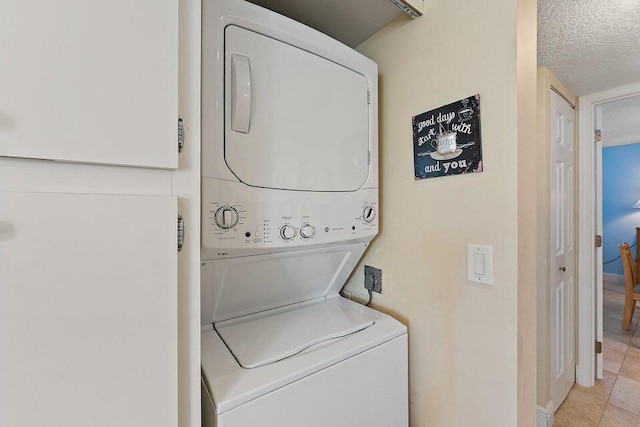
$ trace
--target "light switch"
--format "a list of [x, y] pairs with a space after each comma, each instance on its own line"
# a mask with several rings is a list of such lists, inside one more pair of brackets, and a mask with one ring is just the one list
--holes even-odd
[[493, 267], [492, 246], [468, 244], [467, 250], [468, 264], [468, 280], [474, 282], [491, 285], [493, 284]]
[[479, 275], [485, 275], [485, 256], [482, 254], [478, 253], [474, 253], [473, 255], [474, 259], [474, 274]]

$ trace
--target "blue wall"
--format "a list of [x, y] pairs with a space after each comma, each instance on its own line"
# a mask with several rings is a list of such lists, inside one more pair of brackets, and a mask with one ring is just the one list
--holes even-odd
[[[630, 245], [635, 243], [635, 226], [640, 227], [640, 209], [631, 208], [640, 198], [640, 143], [603, 148], [602, 164], [603, 178], [603, 262], [619, 257], [617, 246], [626, 240]], [[621, 262], [618, 260], [604, 265], [604, 273], [623, 274]], [[633, 247], [632, 252], [635, 259], [636, 251]]]

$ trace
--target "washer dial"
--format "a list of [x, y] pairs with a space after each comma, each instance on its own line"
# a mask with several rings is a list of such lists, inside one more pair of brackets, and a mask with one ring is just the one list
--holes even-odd
[[289, 225], [285, 225], [281, 227], [280, 233], [281, 237], [286, 240], [289, 240], [295, 237], [295, 228]]
[[370, 223], [375, 219], [376, 215], [376, 209], [371, 206], [366, 206], [363, 210], [363, 219], [366, 223]]
[[315, 228], [309, 224], [304, 224], [300, 229], [300, 233], [303, 238], [308, 238], [313, 236], [315, 232]]
[[217, 226], [223, 229], [230, 229], [236, 226], [239, 220], [239, 215], [236, 209], [232, 207], [228, 206], [222, 206], [215, 212], [214, 216], [214, 220]]

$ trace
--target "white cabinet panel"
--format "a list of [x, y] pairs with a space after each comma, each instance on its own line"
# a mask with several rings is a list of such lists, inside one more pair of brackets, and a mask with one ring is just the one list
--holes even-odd
[[22, 427], [45, 426], [84, 427], [88, 426], [121, 427], [175, 427], [177, 423], [177, 267], [176, 236], [177, 198], [169, 196], [126, 196], [0, 192], [0, 426]]
[[79, 162], [171, 168], [177, 167], [178, 45], [178, 0], [113, 0], [109, 1], [81, 0], [35, 1], [3, 0], [0, 5], [0, 156], [37, 158]]

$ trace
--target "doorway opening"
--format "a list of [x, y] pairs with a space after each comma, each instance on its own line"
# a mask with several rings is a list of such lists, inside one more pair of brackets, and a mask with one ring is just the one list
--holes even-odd
[[578, 258], [580, 283], [578, 301], [578, 356], [579, 362], [576, 369], [576, 381], [582, 386], [593, 386], [595, 378], [602, 379], [604, 374], [604, 365], [603, 353], [594, 352], [594, 344], [603, 343], [603, 251], [601, 245], [597, 244], [597, 236], [603, 236], [602, 207], [602, 150], [603, 138], [597, 138], [596, 129], [606, 138], [606, 123], [602, 122], [607, 104], [625, 100], [640, 95], [640, 83], [580, 97], [579, 128], [579, 213], [578, 217], [579, 227], [579, 249]]

